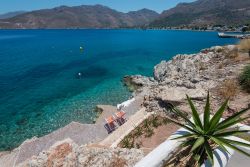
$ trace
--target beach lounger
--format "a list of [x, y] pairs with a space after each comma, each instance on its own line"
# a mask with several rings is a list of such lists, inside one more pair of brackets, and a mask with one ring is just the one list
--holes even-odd
[[119, 112], [115, 113], [116, 117], [116, 120], [119, 125], [121, 125], [125, 123], [126, 121], [125, 117], [124, 119], [126, 113], [123, 111], [117, 111]]
[[105, 118], [106, 124], [103, 126], [107, 129], [108, 133], [110, 133], [116, 129], [115, 123], [115, 119], [114, 116], [109, 116], [111, 117]]

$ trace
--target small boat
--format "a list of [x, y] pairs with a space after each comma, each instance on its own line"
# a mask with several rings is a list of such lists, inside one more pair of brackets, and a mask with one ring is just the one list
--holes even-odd
[[78, 79], [82, 79], [82, 74], [83, 76], [82, 72], [78, 72], [76, 75], [77, 80]]
[[84, 50], [84, 49], [81, 45], [80, 47], [80, 52], [83, 52]]
[[240, 34], [228, 34], [221, 32], [219, 32], [218, 35], [218, 37], [223, 38], [244, 38], [244, 35]]

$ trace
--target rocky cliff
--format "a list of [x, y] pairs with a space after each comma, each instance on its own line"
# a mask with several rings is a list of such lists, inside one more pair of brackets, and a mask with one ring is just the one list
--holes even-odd
[[[135, 94], [140, 94], [142, 91], [145, 95], [143, 104], [147, 109], [147, 111], [152, 112], [163, 111], [168, 112], [166, 104], [170, 103], [177, 106], [185, 112], [188, 108], [186, 104], [186, 94], [190, 96], [195, 102], [198, 108], [202, 111], [204, 102], [208, 91], [211, 92], [213, 100], [213, 108], [216, 108], [226, 97], [223, 96], [221, 92], [222, 87], [226, 89], [224, 85], [225, 81], [229, 81], [233, 84], [237, 85], [234, 88], [237, 93], [233, 94], [232, 102], [230, 104], [234, 105], [235, 110], [246, 107], [250, 100], [250, 95], [242, 92], [237, 84], [237, 78], [243, 67], [249, 62], [248, 54], [240, 53], [235, 45], [231, 45], [222, 47], [218, 46], [205, 49], [198, 53], [189, 55], [183, 54], [176, 55], [169, 61], [163, 61], [154, 67], [154, 78], [150, 78], [142, 76], [126, 76], [124, 80], [126, 84], [130, 85], [130, 87], [136, 89]], [[231, 91], [230, 89], [225, 91]], [[245, 100], [248, 99], [248, 102]]]

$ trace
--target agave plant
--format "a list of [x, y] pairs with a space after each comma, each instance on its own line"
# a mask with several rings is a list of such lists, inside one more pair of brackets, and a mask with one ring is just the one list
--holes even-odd
[[224, 120], [221, 119], [224, 112], [228, 104], [228, 100], [225, 101], [215, 114], [215, 115], [210, 118], [210, 106], [209, 93], [208, 93], [205, 107], [204, 112], [203, 121], [201, 120], [197, 111], [191, 99], [187, 96], [188, 103], [192, 111], [192, 115], [193, 121], [191, 121], [182, 113], [178, 109], [172, 108], [173, 112], [174, 112], [183, 119], [185, 120], [186, 124], [183, 124], [176, 121], [172, 120], [171, 121], [180, 126], [188, 130], [188, 133], [174, 139], [185, 139], [183, 145], [186, 146], [190, 146], [191, 150], [190, 152], [192, 157], [197, 161], [199, 166], [204, 163], [207, 159], [211, 162], [212, 166], [214, 164], [213, 155], [213, 150], [214, 146], [218, 146], [227, 152], [226, 146], [235, 150], [248, 156], [250, 155], [236, 146], [241, 146], [250, 147], [250, 145], [239, 141], [235, 141], [228, 138], [229, 136], [234, 135], [238, 133], [245, 133], [249, 130], [239, 130], [231, 127], [236, 124], [249, 118], [250, 117], [241, 118], [240, 116], [248, 111], [249, 108], [243, 110], [239, 112]]

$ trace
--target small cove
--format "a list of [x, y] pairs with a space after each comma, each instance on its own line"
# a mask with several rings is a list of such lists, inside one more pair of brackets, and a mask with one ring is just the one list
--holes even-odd
[[[94, 109], [97, 104], [108, 104], [115, 105], [125, 100], [131, 95], [121, 81], [123, 76], [138, 74], [152, 76], [153, 67], [162, 60], [169, 60], [175, 55], [181, 53], [195, 53], [202, 49], [216, 45], [234, 44], [238, 40], [234, 39], [219, 39], [216, 32], [173, 31], [159, 30], [150, 30], [146, 31], [138, 30], [0, 30], [0, 131], [0, 151], [11, 149], [21, 144], [24, 140], [33, 136], [41, 136], [49, 133], [73, 121], [85, 123], [92, 123], [96, 116]], [[84, 49], [83, 53], [79, 48], [82, 46]], [[80, 71], [81, 77], [77, 75]]]

